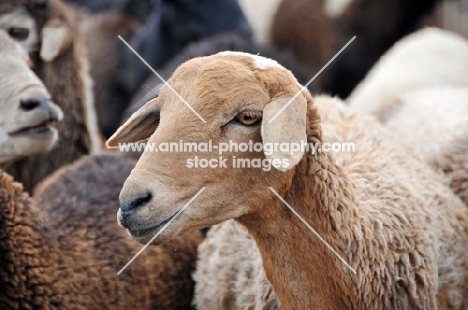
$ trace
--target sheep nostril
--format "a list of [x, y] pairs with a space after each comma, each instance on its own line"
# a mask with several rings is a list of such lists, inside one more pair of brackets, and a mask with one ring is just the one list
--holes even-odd
[[21, 109], [27, 112], [28, 111], [30, 111], [36, 108], [46, 101], [48, 99], [40, 98], [27, 98], [21, 100], [20, 105]]
[[130, 200], [126, 201], [120, 201], [120, 206], [121, 210], [124, 214], [128, 214], [139, 208], [143, 207], [145, 205], [152, 199], [152, 195], [150, 193], [146, 193], [146, 194], [139, 196], [132, 197]]

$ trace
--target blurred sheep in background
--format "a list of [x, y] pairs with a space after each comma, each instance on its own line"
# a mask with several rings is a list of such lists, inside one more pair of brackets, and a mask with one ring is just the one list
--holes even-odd
[[[126, 5], [118, 5], [108, 9], [96, 10], [106, 12], [106, 15], [87, 15], [83, 23], [84, 35], [87, 39], [93, 76], [95, 83], [94, 90], [96, 94], [96, 107], [99, 124], [104, 136], [109, 137], [117, 128], [120, 123], [122, 112], [126, 109], [132, 98], [152, 72], [126, 45], [117, 38], [120, 34], [147, 62], [150, 66], [157, 70], [161, 68], [189, 44], [219, 34], [236, 31], [247, 37], [251, 35], [249, 24], [236, 0], [162, 0], [158, 1], [146, 1], [151, 13], [145, 18], [136, 18], [140, 13], [128, 14], [128, 11], [136, 1], [130, 2]], [[141, 13], [149, 11], [143, 9]]]
[[84, 155], [100, 153], [101, 141], [97, 124], [91, 78], [86, 53], [86, 47], [79, 28], [79, 14], [66, 4], [58, 0], [29, 0], [25, 1], [3, 0], [0, 6], [0, 30], [4, 31], [24, 48], [30, 55], [32, 68], [35, 73], [42, 81], [48, 90], [54, 102], [61, 108], [64, 113], [63, 121], [57, 125], [59, 137], [57, 145], [47, 154], [32, 156], [16, 162], [9, 166], [7, 170], [18, 182], [22, 183], [26, 190], [30, 191], [48, 175], [63, 166], [71, 163]]

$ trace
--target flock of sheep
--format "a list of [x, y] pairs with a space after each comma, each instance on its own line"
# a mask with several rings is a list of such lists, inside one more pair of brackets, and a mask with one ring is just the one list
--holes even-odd
[[[460, 34], [423, 25], [440, 1], [366, 0], [142, 0], [0, 0], [0, 304], [0, 309], [458, 309], [468, 309], [468, 40]], [[197, 153], [124, 153], [117, 150], [118, 144], [146, 141], [155, 145], [173, 141], [267, 143], [305, 141], [316, 144], [353, 142], [357, 148], [351, 152], [290, 153], [277, 150], [271, 154], [228, 152], [222, 156], [288, 160], [287, 169], [188, 168], [185, 163]], [[303, 87], [354, 35], [358, 38], [307, 87]], [[165, 85], [118, 37], [130, 44], [169, 84]], [[116, 274], [149, 240], [150, 244], [121, 274]], [[206, 125], [181, 101], [179, 95], [206, 121]]]

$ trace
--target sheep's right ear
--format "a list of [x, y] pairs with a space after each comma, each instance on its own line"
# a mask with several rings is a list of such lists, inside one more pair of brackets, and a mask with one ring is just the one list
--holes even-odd
[[133, 143], [148, 139], [155, 131], [159, 125], [160, 117], [159, 108], [157, 105], [157, 97], [148, 102], [131, 116], [129, 120], [124, 123], [117, 131], [116, 133], [109, 138], [105, 145], [109, 148], [116, 148], [121, 143]]
[[[285, 96], [275, 99], [264, 107], [261, 131], [263, 143], [272, 145], [285, 143], [292, 147], [293, 144], [300, 145], [307, 141], [307, 131], [306, 127], [307, 119], [307, 101], [301, 94], [294, 97]], [[304, 148], [297, 151], [289, 151], [276, 150], [271, 154], [265, 153], [267, 158], [273, 160], [279, 160], [287, 165], [274, 166], [279, 170], [284, 172], [294, 167], [300, 162], [304, 155]]]

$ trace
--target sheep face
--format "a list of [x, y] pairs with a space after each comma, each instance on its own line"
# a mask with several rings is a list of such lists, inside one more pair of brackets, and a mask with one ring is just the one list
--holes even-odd
[[[168, 240], [187, 230], [216, 224], [228, 219], [237, 218], [256, 211], [275, 197], [267, 187], [271, 186], [283, 193], [292, 182], [294, 167], [302, 159], [304, 152], [270, 152], [250, 150], [242, 152], [234, 147], [220, 155], [221, 144], [242, 143], [256, 145], [281, 142], [289, 143], [307, 139], [306, 129], [307, 107], [312, 101], [309, 93], [300, 92], [300, 86], [290, 72], [271, 60], [248, 54], [226, 52], [207, 57], [196, 58], [182, 65], [168, 82], [206, 121], [206, 125], [166, 86], [162, 87], [159, 97], [149, 102], [132, 116], [108, 141], [108, 147], [116, 147], [121, 143], [131, 143], [149, 138], [149, 145], [156, 146], [159, 151], [145, 152], [127, 180], [120, 194], [121, 207], [118, 213], [118, 222], [127, 229], [131, 237], [143, 243], [149, 240], [204, 187], [206, 188], [154, 242], [160, 243]], [[194, 152], [188, 148], [177, 152], [161, 152], [161, 146], [181, 142], [187, 143], [204, 143], [219, 146], [205, 152]], [[252, 164], [269, 161], [274, 164], [270, 170]], [[213, 165], [203, 168], [201, 162], [197, 169], [195, 162], [197, 157]], [[239, 159], [246, 160], [251, 164], [250, 168], [239, 168]], [[270, 125], [269, 121], [290, 101], [289, 105]]]
[[44, 153], [51, 149], [58, 137], [57, 131], [52, 123], [62, 118], [62, 111], [56, 105], [51, 102], [50, 97], [45, 87], [35, 74], [28, 68], [28, 55], [14, 42], [8, 37], [0, 32], [0, 69], [1, 73], [0, 79], [0, 165], [5, 163], [26, 156]]

